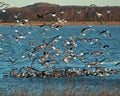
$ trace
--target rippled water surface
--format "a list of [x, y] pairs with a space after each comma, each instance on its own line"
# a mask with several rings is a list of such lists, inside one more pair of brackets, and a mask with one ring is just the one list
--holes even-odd
[[[7, 77], [3, 77], [3, 75], [8, 74], [11, 69], [20, 68], [23, 66], [28, 66], [32, 65], [30, 59], [26, 57], [27, 58], [22, 59], [21, 56], [24, 52], [26, 55], [33, 50], [36, 46], [41, 45], [43, 40], [47, 40], [45, 41], [48, 42], [54, 37], [59, 35], [63, 37], [61, 39], [57, 41], [56, 45], [54, 45], [55, 47], [60, 49], [62, 53], [60, 53], [60, 56], [55, 58], [61, 63], [56, 65], [57, 64], [51, 63], [50, 66], [53, 67], [60, 67], [58, 68], [67, 67], [81, 67], [79, 68], [85, 67], [85, 63], [84, 65], [79, 59], [75, 59], [68, 64], [65, 64], [62, 60], [64, 50], [66, 50], [66, 46], [65, 48], [64, 43], [65, 40], [69, 40], [69, 37], [72, 36], [75, 38], [82, 38], [82, 36], [80, 33], [81, 30], [88, 26], [64, 26], [62, 27], [58, 30], [52, 29], [48, 30], [43, 33], [42, 28], [36, 26], [28, 27], [30, 26], [16, 28], [18, 27], [16, 26], [0, 26], [0, 34], [5, 34], [5, 36], [0, 36], [0, 87], [3, 89], [9, 89], [9, 87], [12, 87], [13, 89], [17, 86], [23, 87], [26, 86], [31, 90], [30, 88], [34, 87], [38, 90], [42, 90], [41, 86], [50, 85], [48, 84], [57, 85], [60, 87], [66, 85], [70, 80], [71, 82], [69, 83], [75, 83], [78, 85], [82, 84], [83, 82], [91, 86], [95, 86], [103, 84], [104, 80], [106, 80], [105, 82], [106, 86], [110, 86], [114, 87], [114, 85], [120, 87], [120, 73], [118, 74], [112, 75], [109, 77], [97, 77], [91, 76], [89, 77], [85, 76], [70, 78], [69, 77], [63, 78], [19, 78]], [[87, 32], [85, 37], [90, 38], [99, 38], [103, 44], [109, 45], [110, 47], [104, 51], [105, 60], [103, 61], [101, 66], [103, 66], [109, 68], [115, 68], [119, 70], [120, 72], [120, 65], [116, 66], [114, 65], [119, 62], [120, 62], [120, 25], [112, 25], [110, 26], [105, 25], [101, 26], [93, 26], [93, 27], [95, 31]], [[85, 52], [90, 52], [94, 50], [99, 50], [101, 46], [96, 45], [90, 46], [82, 42], [78, 42], [78, 46], [80, 46], [74, 49], [74, 53], [77, 53], [82, 51]], [[98, 34], [100, 32], [106, 30], [110, 31], [111, 37], [102, 36]], [[44, 66], [41, 66], [36, 60], [33, 65], [35, 66], [33, 67], [44, 70], [48, 69]], [[22, 34], [26, 37], [18, 40], [20, 41], [16, 41], [15, 36], [18, 34]], [[15, 60], [16, 64], [12, 64], [12, 62], [10, 62], [9, 57], [13, 60]], [[96, 57], [86, 57], [89, 61], [95, 58]], [[37, 54], [39, 55], [43, 52], [39, 52]], [[100, 58], [97, 59], [101, 59], [101, 56]], [[14, 31], [17, 30], [16, 32]]]

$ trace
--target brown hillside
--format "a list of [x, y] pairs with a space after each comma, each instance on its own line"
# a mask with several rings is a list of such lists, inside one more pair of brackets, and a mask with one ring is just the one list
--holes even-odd
[[[1, 17], [4, 21], [5, 22], [14, 22], [15, 20], [14, 14], [15, 15], [20, 14], [19, 17], [19, 19], [28, 19], [32, 21], [50, 21], [57, 20], [54, 18], [64, 18], [68, 21], [77, 21], [75, 22], [84, 21], [99, 21], [102, 19], [97, 17], [99, 16], [96, 15], [96, 11], [97, 12], [103, 15], [102, 18], [105, 22], [110, 21], [120, 21], [120, 6], [106, 6], [102, 7], [96, 6], [60, 6], [55, 4], [43, 3], [39, 2], [41, 3], [36, 3], [32, 5], [24, 6], [26, 7], [16, 8], [18, 7], [14, 8], [10, 8], [6, 10], [8, 11], [5, 13], [0, 12], [0, 19]], [[56, 17], [54, 17], [50, 15], [45, 16], [45, 18], [38, 18], [37, 14], [38, 16], [38, 13], [40, 17], [41, 16], [47, 14], [54, 14], [52, 13], [56, 14]]]

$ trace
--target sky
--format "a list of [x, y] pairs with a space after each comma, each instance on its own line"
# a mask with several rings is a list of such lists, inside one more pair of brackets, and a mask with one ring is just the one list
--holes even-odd
[[35, 4], [33, 3], [43, 2], [55, 4], [64, 5], [73, 5], [84, 6], [88, 6], [92, 4], [95, 4], [97, 6], [120, 6], [120, 0], [0, 0], [0, 2], [4, 2], [11, 5], [9, 6], [12, 7], [24, 7], [25, 6]]

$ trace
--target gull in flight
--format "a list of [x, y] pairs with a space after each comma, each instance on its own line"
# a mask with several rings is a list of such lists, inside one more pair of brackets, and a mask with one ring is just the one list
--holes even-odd
[[4, 2], [0, 2], [0, 11], [5, 12], [6, 12], [7, 7], [8, 9], [9, 4], [7, 4]]
[[13, 12], [14, 18], [18, 19], [17, 18], [22, 14], [20, 13], [16, 14], [14, 13]]
[[99, 18], [103, 17], [103, 14], [98, 12], [96, 12], [97, 17]]
[[87, 35], [84, 33], [89, 30], [95, 30], [92, 28], [93, 27], [89, 25], [89, 26], [82, 29], [80, 33], [83, 35]]
[[101, 35], [103, 34], [105, 36], [110, 36], [111, 38], [111, 35], [109, 31], [107, 30], [103, 30], [105, 31], [102, 31], [98, 34]]

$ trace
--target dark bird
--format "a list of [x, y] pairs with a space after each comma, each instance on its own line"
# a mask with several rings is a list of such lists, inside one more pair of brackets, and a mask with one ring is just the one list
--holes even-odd
[[43, 18], [44, 16], [45, 15], [41, 15], [37, 14], [36, 16], [39, 18]]
[[11, 57], [8, 57], [8, 59], [12, 64], [16, 64], [16, 60], [18, 59], [13, 60]]
[[82, 29], [80, 33], [83, 35], [87, 35], [84, 33], [89, 30], [93, 30], [92, 26], [88, 26], [88, 27]]
[[42, 42], [42, 45], [39, 45], [33, 49], [32, 53], [33, 53], [41, 49], [42, 49], [42, 50], [46, 48], [47, 45], [44, 39]]
[[109, 31], [108, 30], [104, 30], [104, 31], [99, 32], [99, 35], [103, 35], [102, 34], [105, 36], [110, 36], [111, 38], [111, 35]]
[[120, 65], [120, 62], [117, 62], [115, 65], [115, 66]]
[[108, 45], [105, 45], [101, 48], [104, 49], [111, 47]]
[[51, 13], [47, 13], [43, 15], [36, 14], [38, 15], [35, 15], [39, 18], [43, 18], [50, 14]]

